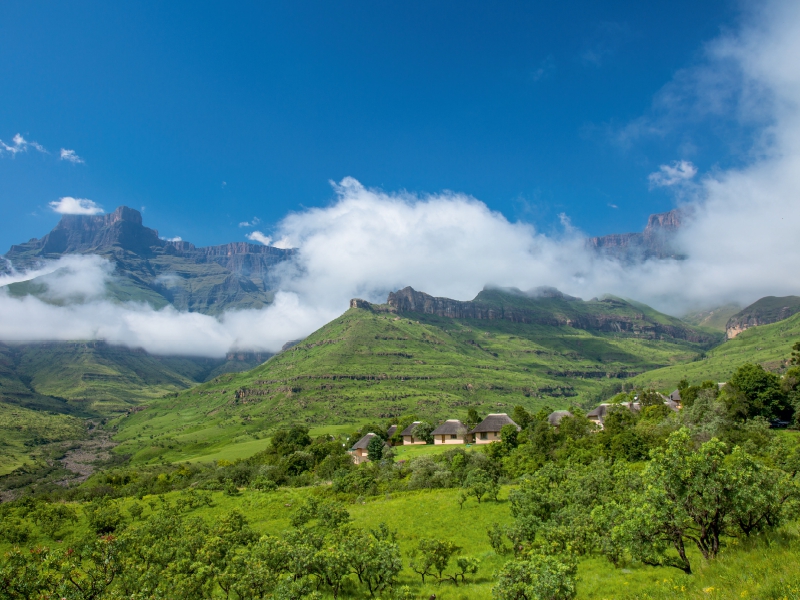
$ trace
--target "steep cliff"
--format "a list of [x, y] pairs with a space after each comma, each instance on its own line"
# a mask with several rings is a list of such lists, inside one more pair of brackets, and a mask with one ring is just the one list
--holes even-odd
[[760, 299], [734, 315], [729, 319], [726, 325], [726, 338], [731, 339], [747, 329], [757, 326], [771, 324], [788, 318], [800, 311], [800, 297], [796, 296], [777, 297], [769, 296]]
[[674, 236], [683, 223], [684, 215], [677, 209], [668, 212], [650, 215], [647, 225], [641, 233], [634, 233], [614, 234], [586, 239], [586, 245], [595, 251], [606, 256], [627, 262], [633, 262], [650, 259], [680, 259], [684, 258], [674, 246]]
[[[108, 286], [108, 295], [121, 300], [139, 300], [158, 306], [169, 303], [180, 309], [215, 314], [230, 308], [258, 308], [272, 302], [274, 284], [272, 274], [277, 264], [291, 258], [296, 251], [241, 242], [207, 247], [197, 247], [188, 242], [160, 240], [157, 231], [143, 226], [141, 212], [123, 206], [107, 215], [65, 215], [51, 232], [41, 238], [11, 247], [2, 264], [21, 270], [33, 269], [44, 260], [55, 259], [68, 254], [95, 254], [105, 257], [114, 264], [115, 281]], [[28, 293], [37, 287], [16, 285], [17, 292]]]
[[[488, 288], [481, 291], [473, 301], [460, 301], [432, 296], [407, 287], [388, 295], [387, 306], [398, 313], [419, 313], [455, 319], [504, 320], [514, 323], [532, 324], [553, 327], [567, 327], [590, 331], [627, 334], [652, 339], [672, 338], [708, 345], [718, 342], [718, 336], [690, 326], [679, 320], [660, 313], [647, 306], [613, 297], [585, 301], [562, 293], [551, 288], [540, 288], [525, 292], [512, 288]], [[351, 302], [351, 307], [359, 307]]]

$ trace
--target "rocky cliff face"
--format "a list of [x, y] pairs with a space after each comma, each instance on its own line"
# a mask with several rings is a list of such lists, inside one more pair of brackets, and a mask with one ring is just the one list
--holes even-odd
[[726, 338], [731, 339], [748, 329], [752, 327], [774, 323], [789, 318], [800, 311], [800, 297], [796, 296], [779, 297], [769, 296], [759, 300], [731, 317], [726, 324]]
[[[398, 313], [420, 313], [456, 319], [498, 320], [502, 319], [517, 323], [534, 324], [557, 327], [563, 326], [593, 331], [626, 333], [653, 339], [667, 337], [704, 344], [714, 342], [713, 336], [670, 318], [655, 319], [627, 301], [615, 298], [587, 301], [562, 294], [556, 290], [540, 293], [521, 294], [518, 290], [484, 290], [472, 301], [460, 301], [432, 296], [408, 287], [398, 291], [390, 293], [387, 300], [388, 307]], [[351, 308], [362, 308], [360, 299], [351, 302]]]
[[645, 229], [640, 233], [613, 234], [599, 237], [588, 238], [585, 245], [599, 253], [609, 257], [628, 262], [633, 262], [650, 259], [679, 259], [684, 258], [673, 245], [673, 239], [675, 234], [681, 226], [684, 215], [677, 209], [668, 212], [650, 215]]
[[141, 212], [124, 206], [107, 215], [65, 215], [53, 230], [44, 237], [11, 247], [2, 264], [21, 270], [32, 269], [43, 260], [55, 259], [67, 254], [100, 254], [115, 263], [115, 275], [126, 280], [126, 286], [141, 289], [140, 295], [133, 293], [134, 298], [158, 304], [169, 303], [180, 309], [215, 314], [230, 308], [257, 308], [272, 302], [273, 276], [275, 266], [291, 258], [296, 251], [242, 242], [200, 248], [188, 242], [173, 242], [160, 239], [157, 231], [143, 226]]

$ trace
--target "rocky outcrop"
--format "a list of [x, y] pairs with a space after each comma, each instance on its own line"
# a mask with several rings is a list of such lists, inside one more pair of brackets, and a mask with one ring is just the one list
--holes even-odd
[[731, 317], [726, 324], [726, 339], [732, 339], [747, 329], [757, 326], [771, 324], [788, 318], [800, 312], [800, 297], [796, 296], [777, 297], [769, 296], [757, 301]]
[[586, 239], [586, 246], [602, 255], [628, 262], [633, 262], [650, 259], [680, 259], [684, 258], [674, 246], [674, 235], [681, 227], [684, 217], [681, 211], [675, 209], [669, 212], [650, 215], [647, 225], [641, 233], [614, 234]]
[[592, 331], [625, 333], [653, 339], [666, 337], [704, 344], [714, 342], [714, 336], [682, 324], [676, 319], [673, 324], [665, 324], [649, 317], [630, 303], [617, 298], [610, 298], [585, 302], [577, 298], [565, 295], [551, 288], [544, 295], [536, 292], [524, 294], [518, 290], [483, 290], [474, 301], [460, 301], [432, 296], [407, 287], [389, 294], [387, 301], [390, 308], [398, 313], [413, 312], [457, 319], [498, 320], [502, 319], [517, 323], [534, 324], [557, 327], [563, 326]]

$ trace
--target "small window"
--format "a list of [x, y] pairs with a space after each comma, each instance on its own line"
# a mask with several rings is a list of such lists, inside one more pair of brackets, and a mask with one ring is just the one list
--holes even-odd
[[457, 434], [451, 434], [450, 437], [450, 439], [457, 439]]
[[487, 433], [486, 432], [482, 432], [481, 434], [480, 432], [480, 439], [484, 440], [488, 439]]

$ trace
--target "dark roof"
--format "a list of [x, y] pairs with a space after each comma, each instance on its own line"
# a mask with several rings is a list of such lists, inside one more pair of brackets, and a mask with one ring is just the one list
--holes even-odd
[[468, 429], [460, 420], [452, 419], [453, 420], [448, 420], [443, 423], [432, 432], [432, 435], [453, 435], [451, 434], [462, 435], [467, 433]]
[[601, 404], [591, 411], [586, 414], [587, 418], [592, 417], [596, 417], [600, 418], [604, 417], [606, 413], [606, 409], [608, 405], [604, 404]]
[[507, 414], [503, 413], [497, 414], [490, 414], [469, 433], [495, 432], [499, 432], [504, 425], [511, 424], [515, 425], [519, 431], [520, 427], [509, 418]]
[[391, 438], [397, 431], [398, 426], [396, 425], [391, 425], [387, 430], [387, 437]]
[[551, 413], [547, 418], [550, 425], [554, 426], [558, 426], [564, 417], [573, 417], [574, 415], [570, 412], [566, 410], [559, 410]]
[[412, 436], [413, 432], [417, 425], [418, 425], [422, 422], [420, 421], [415, 421], [412, 423], [402, 431], [400, 435], [403, 436]]
[[373, 433], [368, 433], [360, 439], [356, 444], [352, 446], [351, 450], [362, 449], [366, 449], [371, 439], [377, 435]]

